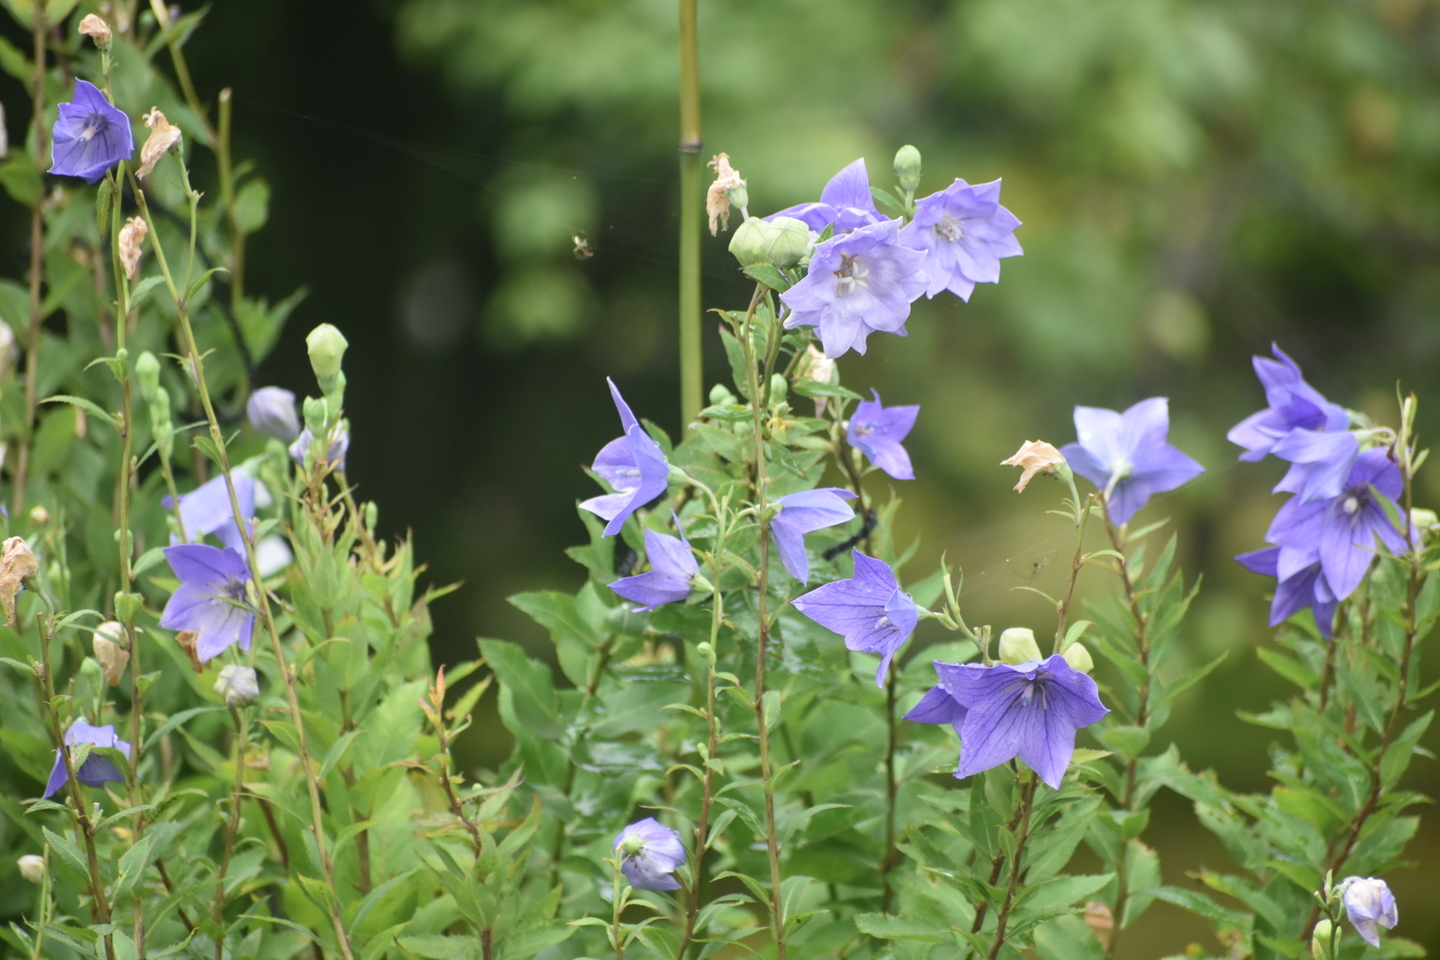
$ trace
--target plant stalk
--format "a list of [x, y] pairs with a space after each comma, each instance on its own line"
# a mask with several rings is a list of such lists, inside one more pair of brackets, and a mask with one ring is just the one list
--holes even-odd
[[700, 152], [702, 148], [697, 27], [697, 0], [679, 0], [680, 48], [680, 125], [679, 324], [682, 430], [687, 430], [702, 408], [703, 364], [701, 334], [701, 292], [700, 261], [701, 219], [700, 186], [701, 175]]

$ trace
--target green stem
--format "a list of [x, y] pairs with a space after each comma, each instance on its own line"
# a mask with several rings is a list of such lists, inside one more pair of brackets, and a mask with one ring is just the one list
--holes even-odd
[[679, 319], [682, 429], [687, 429], [702, 408], [702, 377], [700, 246], [701, 234], [700, 166], [701, 135], [699, 73], [697, 31], [697, 0], [680, 0], [679, 16], [680, 30], [681, 91], [680, 156]]
[[1015, 894], [1021, 880], [1023, 855], [1029, 831], [1034, 796], [1039, 778], [1032, 772], [1021, 788], [1019, 822], [1014, 855], [1012, 861], [1006, 896], [998, 915], [994, 939], [987, 960], [996, 960], [1004, 942], [1008, 919], [1015, 901]]
[[1090, 499], [1081, 507], [1078, 497], [1074, 502], [1080, 514], [1078, 522], [1077, 545], [1064, 598], [1057, 605], [1057, 628], [1054, 640], [1053, 653], [1060, 653], [1067, 626], [1067, 619], [1079, 573], [1084, 564], [1084, 539], [1090, 511]]
[[224, 908], [226, 900], [225, 882], [239, 829], [244, 792], [244, 776], [248, 743], [248, 727], [238, 709], [231, 707], [230, 712], [236, 728], [235, 755], [236, 774], [231, 799], [231, 807], [226, 827], [224, 852], [216, 880], [216, 889], [213, 916], [216, 929], [215, 936], [215, 960], [223, 960], [224, 946]]
[[612, 916], [611, 936], [614, 949], [615, 960], [624, 960], [625, 942], [621, 925], [621, 917], [625, 904], [625, 898], [621, 892], [624, 879], [621, 868], [621, 863], [625, 856], [618, 851], [613, 861]]
[[[30, 256], [28, 283], [29, 307], [29, 321], [26, 333], [26, 368], [24, 390], [26, 415], [25, 428], [20, 438], [14, 480], [12, 517], [19, 518], [24, 508], [31, 446], [36, 416], [40, 334], [43, 321], [41, 290], [45, 236], [43, 206], [46, 194], [43, 188], [31, 205]], [[49, 138], [44, 116], [45, 101], [46, 43], [47, 27], [44, 3], [33, 4], [32, 29], [34, 68], [32, 83], [32, 122], [37, 166], [46, 153]]]
[[889, 913], [893, 897], [893, 888], [890, 875], [898, 860], [896, 845], [896, 814], [898, 787], [895, 770], [895, 759], [898, 746], [899, 733], [897, 719], [897, 702], [896, 679], [898, 665], [893, 664], [886, 677], [886, 714], [888, 738], [886, 755], [887, 805], [885, 851], [881, 866], [883, 888], [882, 903], [882, 913]]

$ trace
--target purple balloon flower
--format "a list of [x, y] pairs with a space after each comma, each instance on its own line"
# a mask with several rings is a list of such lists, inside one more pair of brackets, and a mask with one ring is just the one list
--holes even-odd
[[[197, 542], [206, 534], [213, 534], [227, 547], [243, 554], [244, 543], [241, 529], [235, 519], [226, 479], [221, 474], [188, 493], [180, 496], [179, 518], [184, 528], [183, 537], [172, 537], [172, 543]], [[235, 494], [246, 520], [254, 517], [255, 512], [257, 480], [240, 473], [234, 473]], [[167, 510], [172, 507], [172, 498], [167, 495], [161, 503]]]
[[254, 391], [247, 402], [246, 413], [253, 427], [260, 432], [276, 438], [288, 445], [300, 435], [302, 428], [296, 409], [296, 398], [293, 392], [277, 387], [264, 387]]
[[820, 488], [779, 497], [774, 503], [780, 509], [770, 522], [772, 538], [786, 571], [803, 583], [808, 580], [809, 564], [804, 545], [804, 534], [852, 520], [855, 516], [854, 510], [843, 500], [854, 498], [857, 494], [841, 488]]
[[1013, 234], [1021, 222], [999, 203], [1001, 180], [972, 186], [958, 177], [950, 187], [917, 201], [913, 220], [900, 232], [900, 239], [905, 245], [927, 253], [923, 268], [929, 279], [926, 295], [931, 298], [947, 289], [967, 302], [976, 283], [997, 283], [1000, 275], [1000, 259], [1024, 253]]
[[681, 885], [672, 874], [686, 861], [686, 851], [677, 833], [652, 818], [646, 818], [624, 828], [614, 841], [614, 850], [622, 856], [621, 870], [634, 888], [647, 890], [664, 891], [680, 889]]
[[1201, 465], [1168, 443], [1168, 401], [1164, 398], [1153, 398], [1137, 403], [1122, 414], [1112, 410], [1077, 406], [1073, 415], [1079, 442], [1066, 445], [1060, 450], [1074, 472], [1090, 480], [1104, 493], [1112, 522], [1123, 525], [1155, 494], [1177, 488], [1205, 471]]
[[852, 447], [859, 450], [875, 465], [895, 479], [915, 479], [908, 453], [901, 444], [913, 427], [920, 408], [916, 405], [885, 408], [882, 404], [878, 392], [872, 389], [874, 400], [861, 402], [849, 421], [847, 440]]
[[87, 81], [77, 80], [72, 102], [58, 105], [58, 116], [52, 132], [52, 166], [48, 172], [60, 175], [80, 177], [91, 183], [97, 182], [109, 167], [131, 156], [135, 147], [130, 121], [126, 114], [113, 106], [99, 89]]
[[1394, 897], [1384, 880], [1378, 878], [1351, 876], [1342, 881], [1342, 899], [1349, 920], [1364, 940], [1375, 947], [1381, 946], [1377, 925], [1392, 930], [1398, 922], [1398, 910]]
[[1382, 503], [1395, 500], [1403, 490], [1402, 474], [1383, 449], [1372, 449], [1359, 454], [1337, 497], [1306, 503], [1296, 496], [1281, 506], [1265, 538], [1282, 549], [1277, 564], [1282, 573], [1311, 563], [1316, 555], [1328, 587], [1342, 601], [1359, 585], [1377, 552], [1376, 541], [1397, 553], [1408, 549], [1405, 538], [1388, 517]]
[[876, 208], [871, 192], [865, 160], [861, 158], [846, 166], [828, 182], [821, 194], [820, 201], [800, 204], [775, 213], [764, 219], [769, 220], [782, 216], [802, 220], [816, 233], [822, 232], [827, 225], [834, 224], [834, 233], [839, 234], [885, 220]]
[[784, 325], [786, 329], [817, 325], [826, 356], [835, 359], [852, 348], [864, 355], [868, 334], [877, 330], [906, 336], [905, 322], [910, 312], [910, 304], [924, 292], [928, 280], [921, 267], [926, 255], [898, 243], [899, 221], [880, 221], [837, 236], [815, 246], [806, 277], [780, 296], [791, 312]]
[[256, 612], [248, 600], [249, 568], [241, 555], [232, 549], [221, 549], [201, 544], [184, 544], [165, 548], [165, 556], [180, 583], [164, 609], [158, 625], [165, 629], [196, 632], [196, 655], [203, 664], [237, 642], [243, 651], [249, 651]]
[[893, 656], [914, 631], [918, 620], [918, 610], [911, 596], [900, 589], [895, 574], [889, 565], [855, 550], [853, 554], [854, 574], [852, 578], [826, 584], [794, 600], [793, 605], [803, 614], [826, 628], [842, 635], [848, 650], [880, 654], [882, 658], [876, 673], [876, 684], [881, 687]]
[[1343, 407], [1329, 401], [1304, 380], [1299, 366], [1273, 343], [1274, 360], [1257, 356], [1253, 358], [1254, 369], [1265, 390], [1268, 407], [1248, 417], [1228, 432], [1228, 440], [1246, 449], [1240, 456], [1241, 461], [1258, 461], [1269, 453], [1294, 464], [1274, 491], [1300, 493], [1303, 503], [1337, 496], [1359, 452], [1359, 442], [1348, 430], [1350, 417]]
[[949, 692], [942, 683], [931, 688], [913, 708], [904, 715], [903, 719], [928, 724], [950, 724], [957, 736], [961, 736], [963, 724], [968, 711]]
[[[118, 749], [127, 759], [131, 757], [131, 744], [117, 737], [113, 725], [93, 726], [82, 719], [76, 719], [65, 734], [64, 741], [67, 746], [74, 746], [87, 743], [99, 747]], [[80, 783], [89, 786], [100, 786], [107, 782], [124, 781], [123, 777], [109, 759], [97, 753], [91, 753], [75, 772]], [[43, 797], [48, 798], [61, 789], [68, 781], [68, 773], [62, 753], [57, 748], [55, 761]]]
[[[344, 473], [350, 440], [348, 428], [342, 423], [332, 426], [332, 439], [325, 456], [327, 462], [335, 464], [334, 470]], [[305, 427], [287, 450], [297, 465], [304, 467], [306, 454], [310, 450], [314, 437], [309, 427]]]
[[668, 602], [683, 600], [690, 594], [692, 580], [699, 574], [699, 567], [688, 542], [682, 534], [679, 538], [660, 533], [647, 527], [645, 531], [646, 554], [652, 567], [650, 572], [620, 579], [610, 584], [610, 588], [622, 597], [641, 604], [636, 610], [641, 613]]
[[1286, 557], [1287, 565], [1283, 574], [1281, 568], [1282, 550], [1279, 546], [1239, 555], [1235, 559], [1248, 569], [1266, 576], [1276, 577], [1278, 581], [1271, 607], [1270, 626], [1276, 626], [1307, 607], [1311, 608], [1318, 630], [1326, 640], [1331, 639], [1334, 616], [1338, 601], [1324, 576], [1317, 554], [1307, 554], [1298, 550], [1293, 551]]
[[638, 422], [611, 379], [607, 378], [612, 397], [621, 419], [624, 435], [608, 443], [598, 454], [591, 469], [608, 482], [615, 492], [586, 500], [579, 506], [608, 521], [604, 536], [617, 534], [631, 514], [665, 492], [668, 485], [669, 467], [663, 451]]

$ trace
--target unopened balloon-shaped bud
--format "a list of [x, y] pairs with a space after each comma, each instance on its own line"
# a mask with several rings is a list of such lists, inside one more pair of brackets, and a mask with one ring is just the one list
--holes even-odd
[[147, 350], [142, 352], [135, 362], [134, 368], [142, 395], [148, 402], [159, 387], [160, 365], [154, 354]]
[[725, 385], [716, 383], [711, 389], [709, 393], [709, 403], [716, 406], [735, 404], [736, 400], [735, 396]]
[[700, 657], [708, 665], [712, 667], [716, 664], [716, 654], [712, 645], [708, 642], [702, 642], [697, 645], [696, 650]]
[[301, 425], [297, 414], [294, 393], [279, 387], [263, 387], [253, 392], [247, 402], [246, 413], [252, 425], [260, 432], [276, 438], [287, 444], [292, 443], [301, 431]]
[[1313, 960], [1334, 960], [1332, 949], [1332, 942], [1334, 938], [1334, 926], [1331, 920], [1327, 918], [1321, 918], [1314, 926], [1311, 941], [1311, 949]]
[[771, 223], [773, 230], [770, 236], [766, 261], [780, 268], [788, 268], [796, 265], [808, 255], [811, 242], [809, 228], [803, 221], [788, 217], [776, 217]]
[[783, 374], [776, 373], [771, 375], [770, 382], [770, 401], [772, 405], [778, 405], [786, 401], [788, 393], [788, 384]]
[[46, 862], [42, 856], [32, 854], [22, 856], [16, 861], [20, 873], [25, 880], [38, 884], [45, 880], [46, 868]]
[[1422, 508], [1412, 508], [1410, 512], [1410, 521], [1415, 531], [1422, 535], [1430, 535], [1440, 530], [1440, 516], [1434, 511]]
[[313, 329], [307, 336], [306, 340], [308, 355], [314, 372], [323, 389], [326, 381], [334, 378], [340, 374], [344, 354], [348, 347], [348, 342], [341, 332], [331, 324], [323, 323]]
[[894, 170], [902, 188], [909, 193], [913, 193], [918, 187], [921, 178], [922, 160], [920, 152], [913, 145], [905, 145], [900, 148], [894, 159]]
[[743, 268], [766, 262], [772, 225], [767, 221], [757, 218], [752, 218], [742, 223], [733, 234], [728, 248]]
[[259, 690], [257, 673], [253, 668], [230, 663], [221, 669], [214, 687], [215, 692], [225, 698], [227, 706], [236, 707], [247, 705], [259, 696]]
[[742, 211], [748, 208], [748, 192], [744, 180], [740, 180], [726, 190], [726, 195], [731, 205], [740, 208]]
[[305, 425], [313, 435], [323, 434], [328, 414], [328, 406], [322, 399], [307, 397], [304, 402], [303, 409]]
[[1028, 663], [1043, 659], [1032, 629], [1026, 628], [1010, 628], [1002, 632], [999, 642], [999, 659], [1006, 664], [1016, 665]]
[[102, 669], [105, 682], [110, 685], [118, 685], [130, 658], [126, 642], [124, 626], [117, 621], [109, 621], [99, 625], [96, 629], [92, 644], [95, 657]]
[[1079, 642], [1074, 642], [1064, 651], [1063, 655], [1067, 663], [1074, 669], [1087, 674], [1091, 673], [1094, 668], [1094, 661], [1087, 647]]
[[107, 23], [96, 14], [88, 14], [80, 22], [78, 26], [78, 33], [91, 38], [98, 49], [105, 51], [110, 48], [112, 36], [111, 31]]
[[1398, 922], [1398, 909], [1393, 895], [1385, 881], [1379, 878], [1352, 876], [1341, 881], [1342, 899], [1349, 920], [1363, 939], [1374, 947], [1380, 947], [1380, 936], [1377, 928], [1393, 929]]
[[29, 515], [32, 524], [38, 527], [46, 525], [51, 519], [49, 512], [43, 505], [37, 504], [30, 510]]

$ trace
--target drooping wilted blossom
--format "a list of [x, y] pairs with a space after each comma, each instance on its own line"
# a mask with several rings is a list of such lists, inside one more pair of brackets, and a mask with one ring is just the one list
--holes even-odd
[[58, 105], [58, 116], [52, 132], [52, 165], [48, 172], [60, 175], [80, 177], [91, 183], [98, 182], [110, 166], [129, 158], [135, 149], [130, 120], [125, 113], [114, 107], [100, 90], [85, 80], [77, 80], [72, 101]]
[[910, 304], [924, 292], [927, 280], [921, 267], [926, 255], [898, 243], [899, 221], [881, 221], [834, 237], [815, 246], [806, 277], [780, 296], [791, 312], [783, 324], [787, 330], [802, 326], [817, 326], [826, 357], [837, 358], [849, 350], [865, 353], [867, 336], [876, 330], [906, 336], [905, 324], [910, 312]]
[[772, 220], [776, 217], [788, 217], [802, 221], [814, 232], [821, 233], [827, 225], [833, 224], [836, 235], [886, 220], [876, 208], [871, 192], [865, 160], [861, 158], [844, 167], [826, 185], [818, 202], [803, 203], [780, 211], [764, 219]]
[[961, 736], [964, 721], [968, 711], [949, 692], [943, 684], [935, 684], [914, 707], [902, 717], [906, 720], [922, 723], [952, 726], [957, 736]]
[[[205, 534], [213, 534], [227, 547], [243, 554], [245, 548], [241, 529], [235, 519], [229, 488], [223, 474], [213, 478], [189, 493], [180, 495], [179, 519], [184, 528], [182, 537], [172, 536], [172, 542], [198, 542]], [[236, 471], [232, 474], [236, 498], [243, 516], [247, 521], [255, 516], [257, 480]], [[167, 496], [162, 499], [162, 504], [167, 510], [173, 507], [172, 497]]]
[[1043, 660], [1017, 665], [998, 663], [993, 665], [934, 663], [942, 686], [966, 711], [961, 728], [962, 749], [956, 778], [965, 778], [1004, 763], [1017, 756], [1051, 787], [1058, 789], [1073, 754], [1076, 731], [1097, 722], [1109, 712], [1100, 702], [1096, 682], [1057, 654]]
[[1317, 552], [1310, 553], [1300, 550], [1292, 550], [1285, 558], [1287, 565], [1283, 573], [1281, 568], [1282, 552], [1281, 547], [1271, 547], [1238, 556], [1234, 559], [1253, 572], [1277, 578], [1269, 622], [1272, 627], [1282, 623], [1301, 610], [1311, 608], [1319, 632], [1327, 640], [1332, 637], [1334, 616], [1338, 601], [1323, 573]]
[[850, 419], [847, 432], [847, 440], [852, 447], [859, 450], [876, 466], [895, 479], [915, 479], [908, 453], [901, 444], [913, 427], [920, 409], [918, 405], [883, 407], [878, 392], [872, 389], [874, 400], [861, 402]]
[[803, 583], [808, 580], [809, 563], [804, 544], [805, 534], [851, 520], [855, 517], [854, 510], [844, 501], [856, 497], [853, 492], [840, 488], [819, 488], [778, 498], [774, 503], [779, 509], [770, 523], [772, 538], [785, 568], [791, 575]]
[[686, 851], [677, 833], [652, 818], [646, 818], [624, 828], [614, 841], [613, 850], [622, 857], [621, 870], [634, 888], [647, 890], [664, 891], [680, 889], [680, 884], [672, 873], [686, 862]]
[[911, 596], [900, 589], [895, 574], [889, 565], [855, 550], [853, 554], [854, 574], [852, 578], [826, 584], [794, 600], [793, 605], [803, 614], [826, 628], [842, 635], [848, 650], [878, 654], [882, 657], [876, 675], [877, 686], [882, 686], [893, 656], [914, 631], [918, 618], [918, 609]]
[[999, 203], [1001, 180], [972, 186], [958, 177], [951, 186], [916, 202], [914, 218], [900, 233], [901, 243], [927, 254], [922, 266], [928, 277], [927, 298], [948, 290], [967, 302], [976, 283], [997, 283], [1000, 275], [1000, 258], [1022, 255], [1023, 251], [1013, 233], [1022, 223]]
[[250, 574], [245, 559], [234, 550], [217, 548], [201, 544], [182, 544], [166, 548], [163, 554], [180, 582], [166, 605], [159, 622], [163, 629], [196, 632], [196, 655], [202, 663], [209, 661], [229, 647], [238, 643], [241, 650], [249, 652], [256, 613], [249, 599]]
[[1391, 521], [1382, 503], [1395, 500], [1403, 490], [1402, 474], [1383, 449], [1371, 449], [1358, 455], [1337, 497], [1305, 503], [1298, 495], [1285, 503], [1276, 514], [1265, 540], [1280, 547], [1279, 568], [1296, 569], [1316, 556], [1333, 596], [1343, 601], [1360, 583], [1377, 553], [1377, 542], [1397, 554], [1408, 549], [1404, 536]]
[[254, 428], [287, 444], [293, 443], [303, 430], [297, 411], [295, 394], [288, 390], [274, 386], [257, 389], [251, 394], [246, 406], [247, 416]]
[[1384, 880], [1378, 878], [1351, 876], [1342, 881], [1342, 899], [1349, 920], [1364, 940], [1375, 947], [1380, 947], [1380, 938], [1377, 926], [1392, 930], [1398, 922], [1398, 908], [1392, 893]]
[[693, 581], [699, 573], [699, 566], [688, 543], [683, 536], [673, 537], [646, 527], [645, 532], [646, 555], [652, 567], [649, 572], [620, 579], [610, 584], [612, 591], [624, 598], [642, 604], [636, 612], [642, 612], [668, 602], [683, 600], [689, 595]]
[[[336, 470], [344, 474], [350, 439], [348, 428], [344, 423], [337, 423], [331, 429], [332, 438], [325, 456], [327, 462]], [[309, 427], [305, 427], [288, 449], [291, 456], [295, 463], [303, 468], [306, 455], [310, 449], [314, 438]]]
[[591, 469], [608, 482], [615, 492], [585, 500], [580, 507], [608, 520], [604, 536], [617, 534], [631, 514], [663, 493], [668, 486], [669, 466], [659, 445], [645, 430], [635, 417], [612, 380], [607, 378], [612, 397], [622, 422], [623, 436], [608, 443], [598, 454]]
[[1112, 521], [1119, 526], [1125, 523], [1155, 494], [1175, 489], [1205, 471], [1201, 465], [1168, 443], [1168, 400], [1156, 397], [1137, 403], [1122, 414], [1112, 410], [1077, 406], [1073, 415], [1079, 442], [1066, 445], [1060, 451], [1074, 472], [1093, 482], [1104, 494]]
[[[65, 734], [64, 741], [67, 746], [90, 744], [97, 747], [118, 749], [127, 759], [131, 757], [131, 744], [117, 737], [113, 725], [93, 726], [82, 719], [76, 719]], [[109, 759], [97, 753], [91, 753], [76, 770], [76, 779], [86, 786], [101, 786], [105, 783], [123, 781], [124, 777]], [[65, 786], [69, 779], [64, 757], [57, 748], [55, 762], [48, 780], [44, 797], [48, 798]]]
[[1025, 441], [1017, 452], [1009, 458], [1000, 462], [1000, 465], [1022, 467], [1022, 475], [1013, 489], [1017, 492], [1023, 492], [1032, 478], [1038, 473], [1053, 474], [1058, 466], [1066, 464], [1065, 459], [1056, 448], [1044, 441]]

